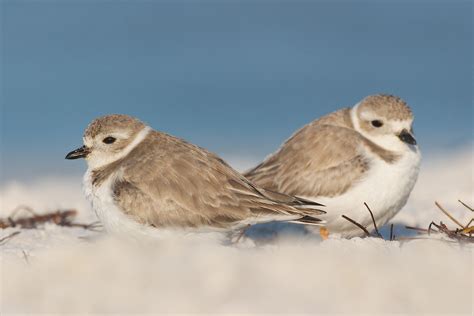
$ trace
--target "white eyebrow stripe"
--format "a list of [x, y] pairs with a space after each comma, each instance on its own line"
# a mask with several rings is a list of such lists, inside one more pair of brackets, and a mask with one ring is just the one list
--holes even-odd
[[121, 132], [114, 132], [107, 136], [117, 137], [115, 138], [121, 138], [125, 139], [129, 137], [130, 135], [129, 133]]
[[135, 137], [133, 141], [129, 144], [116, 156], [116, 160], [120, 159], [126, 156], [137, 146], [143, 141], [150, 132], [152, 130], [150, 126], [145, 126]]
[[360, 132], [361, 130], [359, 121], [357, 115], [358, 107], [360, 106], [360, 102], [359, 102], [351, 108], [350, 112], [351, 120], [355, 131]]

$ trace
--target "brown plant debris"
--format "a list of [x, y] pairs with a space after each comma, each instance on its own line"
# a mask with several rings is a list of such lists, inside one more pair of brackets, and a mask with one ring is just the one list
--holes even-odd
[[362, 225], [354, 220], [345, 215], [342, 215], [342, 217], [353, 224], [358, 227], [365, 233], [366, 237], [370, 237], [371, 236], [369, 231]]
[[[463, 242], [474, 243], [474, 227], [473, 223], [474, 219], [473, 217], [468, 223], [464, 225], [458, 220], [439, 203], [435, 201], [435, 204], [442, 213], [446, 215], [449, 219], [459, 227], [457, 228], [448, 228], [448, 226], [442, 222], [436, 223], [433, 221], [430, 223], [427, 229], [416, 227], [406, 226], [407, 229], [415, 230], [419, 234], [432, 235], [430, 234], [436, 233], [441, 234], [451, 239], [455, 240], [459, 242]], [[460, 200], [459, 201], [467, 210], [474, 211], [472, 207], [469, 206], [465, 203]]]
[[[366, 227], [345, 215], [342, 215], [342, 219], [343, 218], [350, 222], [361, 229], [364, 233], [366, 237], [371, 237], [371, 235], [369, 231], [368, 231]], [[368, 204], [364, 202], [364, 204], [366, 208], [370, 214], [376, 235], [376, 237], [384, 239], [383, 238], [383, 237], [379, 231], [372, 211], [368, 205]], [[391, 231], [391, 237], [393, 234], [393, 227]]]
[[21, 233], [18, 231], [16, 231], [8, 235], [1, 238], [0, 239], [0, 245], [2, 245], [6, 243], [7, 241]]
[[[66, 210], [59, 210], [52, 212], [42, 214], [38, 214], [29, 207], [25, 206], [20, 206], [13, 210], [10, 216], [6, 218], [0, 218], [0, 229], [19, 227], [25, 229], [34, 229], [43, 224], [48, 223], [52, 223], [59, 226], [74, 227], [78, 227], [90, 230], [95, 230], [101, 225], [97, 222], [89, 224], [74, 223], [73, 220], [77, 215], [77, 211], [72, 209]], [[28, 215], [22, 216], [17, 215], [22, 211], [28, 213]]]
[[371, 216], [371, 217], [374, 227], [376, 233], [379, 238], [383, 238], [379, 231], [377, 226], [376, 223], [373, 213], [370, 208], [366, 202], [364, 202], [365, 207], [366, 207], [369, 212]]
[[[438, 223], [432, 221], [427, 228], [414, 227], [410, 226], [404, 226], [407, 229], [416, 231], [419, 235], [429, 235], [436, 233], [441, 234], [451, 239], [455, 242], [465, 242], [474, 243], [474, 217], [468, 223], [464, 225], [458, 220], [438, 202], [435, 202], [435, 204], [441, 212], [447, 216], [452, 222], [458, 226], [458, 228], [450, 228], [442, 222]], [[366, 227], [345, 215], [342, 215], [342, 217], [361, 229], [367, 238], [372, 236]], [[375, 233], [374, 237], [383, 238], [378, 229], [373, 213], [367, 203], [364, 204], [371, 216]], [[390, 230], [390, 241], [397, 240], [401, 241], [408, 240], [418, 239], [420, 238], [406, 237], [396, 237], [394, 233], [394, 225], [391, 223]], [[460, 204], [464, 206], [468, 210], [474, 212], [474, 209], [460, 200], [458, 200]]]
[[390, 227], [390, 241], [396, 240], [395, 239], [396, 237], [394, 233], [394, 224], [392, 223]]
[[474, 209], [471, 207], [467, 205], [467, 204], [460, 200], [457, 201], [461, 203], [461, 204], [472, 212], [474, 212]]

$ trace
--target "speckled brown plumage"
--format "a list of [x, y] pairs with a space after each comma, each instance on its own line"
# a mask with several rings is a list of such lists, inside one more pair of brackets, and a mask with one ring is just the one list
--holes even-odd
[[358, 108], [358, 112], [362, 112], [368, 109], [372, 111], [385, 118], [392, 120], [407, 120], [413, 118], [413, 114], [407, 103], [400, 98], [396, 96], [383, 94], [369, 96], [362, 100]]
[[207, 226], [221, 228], [227, 228], [247, 219], [252, 218], [279, 216], [297, 220], [309, 215], [316, 224], [318, 220], [315, 216], [322, 213], [314, 203], [286, 195], [257, 188], [252, 183], [230, 167], [220, 158], [206, 150], [164, 133], [151, 131], [145, 139], [124, 158], [92, 171], [92, 182], [94, 186], [101, 186], [111, 175], [115, 177], [112, 188], [115, 201], [122, 211], [138, 222], [156, 227], [198, 227]]
[[136, 133], [140, 130], [146, 126], [143, 123], [137, 119], [127, 115], [119, 114], [113, 114], [100, 117], [94, 120], [89, 124], [84, 133], [84, 138], [93, 138], [102, 132], [106, 130], [117, 129], [130, 130], [131, 133]]

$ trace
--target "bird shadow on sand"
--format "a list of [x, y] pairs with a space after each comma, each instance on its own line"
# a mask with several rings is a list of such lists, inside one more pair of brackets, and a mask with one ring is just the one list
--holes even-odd
[[[245, 232], [244, 236], [249, 239], [253, 240], [255, 244], [260, 245], [272, 243], [282, 240], [296, 240], [320, 242], [323, 240], [318, 232], [318, 227], [314, 227], [314, 230], [304, 225], [281, 222], [271, 222], [269, 223], [259, 224], [249, 227]], [[413, 237], [418, 234], [414, 231], [406, 228], [404, 223], [393, 223], [393, 231], [390, 223], [378, 229], [384, 240], [389, 241], [392, 233], [395, 237], [394, 240], [400, 237]], [[372, 227], [368, 227], [367, 229], [372, 232], [372, 236], [377, 237]]]
[[280, 240], [295, 239], [299, 239], [321, 241], [319, 234], [315, 234], [310, 231], [303, 225], [281, 222], [269, 222], [271, 223], [257, 224], [252, 226], [245, 230], [245, 237], [251, 239], [258, 245], [272, 243]]

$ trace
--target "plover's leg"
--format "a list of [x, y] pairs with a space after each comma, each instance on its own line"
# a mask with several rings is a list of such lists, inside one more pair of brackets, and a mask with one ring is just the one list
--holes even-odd
[[329, 238], [329, 234], [330, 234], [328, 229], [325, 227], [320, 227], [319, 232], [320, 236], [322, 239], [323, 240], [327, 240]]

